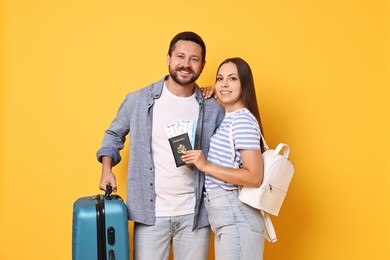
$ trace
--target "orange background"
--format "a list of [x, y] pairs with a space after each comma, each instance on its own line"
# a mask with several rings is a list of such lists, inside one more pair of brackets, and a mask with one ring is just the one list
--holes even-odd
[[[79, 197], [97, 194], [101, 168], [95, 157], [105, 130], [114, 116], [125, 94], [158, 80], [167, 73], [166, 57], [169, 41], [179, 31], [192, 30], [200, 34], [207, 44], [207, 64], [198, 84], [213, 85], [217, 65], [226, 57], [239, 56], [249, 61], [254, 73], [263, 124], [269, 145], [274, 148], [281, 141], [291, 146], [291, 158], [295, 164], [295, 175], [279, 217], [273, 218], [279, 240], [276, 244], [266, 244], [265, 259], [313, 260], [330, 259], [388, 259], [390, 255], [390, 185], [389, 148], [390, 144], [389, 1], [321, 0], [317, 1], [245, 0], [239, 2], [227, 0], [170, 1], [90, 0], [1, 0], [0, 5], [0, 143], [0, 259], [71, 259], [72, 204]], [[119, 184], [119, 195], [125, 196], [126, 162], [115, 168]], [[128, 148], [123, 151], [123, 158], [127, 158]]]

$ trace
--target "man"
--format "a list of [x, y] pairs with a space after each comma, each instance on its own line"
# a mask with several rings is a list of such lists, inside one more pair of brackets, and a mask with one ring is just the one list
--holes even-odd
[[210, 231], [202, 194], [204, 190], [204, 173], [187, 166], [176, 167], [172, 151], [168, 140], [173, 126], [180, 122], [193, 122], [195, 137], [193, 141], [194, 149], [200, 149], [207, 155], [209, 147], [209, 140], [224, 117], [224, 110], [215, 99], [204, 99], [200, 90], [195, 82], [200, 75], [205, 65], [206, 48], [202, 38], [192, 32], [183, 32], [176, 35], [171, 41], [167, 57], [167, 63], [169, 70], [169, 75], [154, 83], [135, 92], [128, 94], [120, 107], [117, 115], [105, 133], [101, 148], [97, 153], [97, 158], [102, 164], [102, 172], [100, 188], [104, 190], [109, 183], [115, 192], [117, 188], [112, 168], [121, 160], [119, 152], [124, 147], [125, 137], [130, 132], [130, 149], [127, 190], [127, 203], [130, 220], [134, 221], [134, 260], [155, 260], [168, 259], [171, 242], [175, 259], [208, 259], [208, 252]]

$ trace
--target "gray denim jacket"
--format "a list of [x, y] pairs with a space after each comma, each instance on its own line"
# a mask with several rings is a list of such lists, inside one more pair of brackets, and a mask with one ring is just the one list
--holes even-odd
[[[160, 97], [163, 87], [164, 80], [169, 76], [166, 76], [157, 82], [132, 93], [129, 93], [121, 105], [117, 114], [110, 126], [105, 132], [101, 148], [97, 153], [97, 157], [100, 163], [103, 156], [107, 156], [112, 158], [115, 166], [121, 161], [120, 150], [123, 149], [127, 134], [129, 133], [130, 145], [128, 172], [127, 195], [127, 204], [130, 220], [148, 225], [154, 225], [155, 221], [155, 176], [153, 160], [151, 151], [152, 121], [154, 100]], [[205, 100], [202, 95], [200, 90], [196, 85], [195, 89], [196, 97], [200, 107], [199, 117], [197, 125], [195, 143], [195, 149], [201, 149], [207, 158], [208, 153], [210, 137], [214, 134], [216, 129], [222, 121], [225, 115], [224, 108], [213, 98]], [[193, 173], [198, 177], [194, 183], [195, 197], [196, 195], [195, 216], [193, 229], [205, 227], [209, 224], [205, 208], [202, 194], [204, 189], [204, 173], [199, 171], [194, 166]]]

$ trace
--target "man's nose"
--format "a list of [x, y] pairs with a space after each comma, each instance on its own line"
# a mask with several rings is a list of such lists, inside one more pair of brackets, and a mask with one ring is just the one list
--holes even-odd
[[190, 59], [191, 58], [186, 58], [185, 60], [184, 58], [183, 64], [184, 66], [189, 67], [191, 66]]

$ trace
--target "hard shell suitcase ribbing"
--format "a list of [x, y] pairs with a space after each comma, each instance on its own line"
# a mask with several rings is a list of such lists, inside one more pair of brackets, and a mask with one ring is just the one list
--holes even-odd
[[73, 205], [72, 251], [72, 260], [130, 260], [130, 255], [127, 208], [121, 197], [117, 195], [112, 195], [109, 188], [105, 195], [99, 195], [79, 198]]

